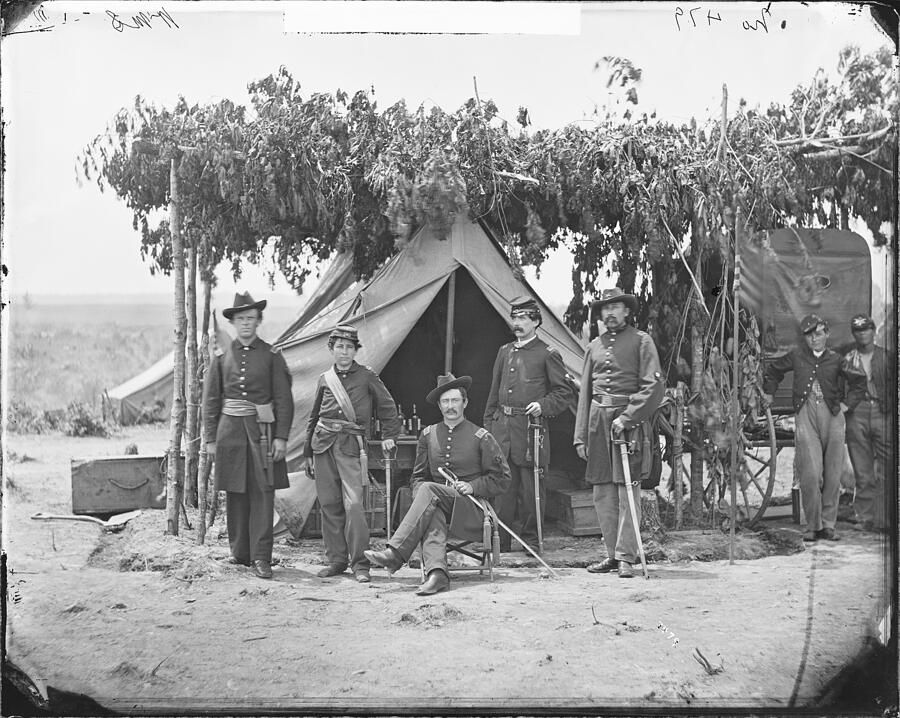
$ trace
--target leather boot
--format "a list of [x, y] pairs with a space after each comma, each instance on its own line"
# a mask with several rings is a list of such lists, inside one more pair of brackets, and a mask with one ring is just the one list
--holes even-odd
[[269, 561], [261, 560], [255, 560], [253, 563], [255, 573], [259, 578], [266, 579], [270, 579], [274, 576]]
[[445, 590], [449, 587], [449, 578], [443, 570], [439, 569], [434, 569], [428, 575], [426, 582], [419, 587], [415, 594], [421, 596], [432, 595]]
[[386, 569], [391, 574], [403, 566], [404, 561], [399, 555], [396, 550], [388, 545], [383, 551], [367, 550], [364, 551], [365, 558], [372, 564]]
[[345, 572], [347, 567], [345, 565], [335, 564], [330, 564], [316, 572], [317, 576], [323, 578], [333, 577], [334, 576], [339, 575]]

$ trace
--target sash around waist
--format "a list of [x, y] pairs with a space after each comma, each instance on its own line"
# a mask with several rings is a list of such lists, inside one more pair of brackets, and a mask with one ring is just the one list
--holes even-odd
[[225, 398], [223, 403], [222, 414], [235, 417], [252, 416], [258, 416], [258, 423], [275, 423], [273, 403], [262, 404], [258, 405], [246, 400], [238, 399]]

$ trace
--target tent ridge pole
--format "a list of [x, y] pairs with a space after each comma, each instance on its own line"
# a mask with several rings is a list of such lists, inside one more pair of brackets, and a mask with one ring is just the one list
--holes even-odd
[[455, 301], [456, 277], [457, 270], [455, 268], [450, 276], [448, 284], [447, 313], [445, 348], [444, 374], [449, 374], [452, 368], [453, 352], [453, 342]]

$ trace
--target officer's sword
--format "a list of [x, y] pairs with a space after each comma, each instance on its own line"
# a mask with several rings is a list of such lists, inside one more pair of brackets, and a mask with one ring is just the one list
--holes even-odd
[[[555, 579], [560, 577], [534, 550], [509, 528], [506, 524], [502, 522], [492, 509], [491, 514], [494, 520], [503, 528], [543, 565]], [[443, 467], [438, 467], [437, 470], [454, 489], [460, 480], [451, 472]], [[484, 509], [473, 496], [469, 495], [464, 495], [468, 498], [481, 510]]]
[[644, 578], [649, 580], [649, 575], [641, 536], [633, 494], [630, 467], [628, 458], [627, 445], [623, 432], [620, 439], [614, 439], [613, 442], [619, 445], [626, 488], [627, 499], [637, 541], [643, 570]]
[[533, 433], [533, 476], [535, 500], [535, 510], [538, 541], [538, 550], [542, 555], [543, 551], [542, 519], [541, 504], [540, 482], [542, 469], [540, 461], [540, 455], [541, 433], [542, 423], [540, 417], [529, 416], [529, 427]]

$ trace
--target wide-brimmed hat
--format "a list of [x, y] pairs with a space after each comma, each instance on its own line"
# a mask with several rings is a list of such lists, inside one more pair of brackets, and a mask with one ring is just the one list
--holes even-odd
[[455, 377], [451, 372], [445, 375], [439, 375], [437, 379], [437, 386], [426, 395], [426, 401], [432, 404], [436, 404], [443, 393], [452, 389], [461, 387], [468, 390], [472, 383], [472, 378], [468, 376]]
[[637, 300], [634, 295], [626, 293], [618, 287], [603, 289], [600, 297], [592, 302], [592, 307], [595, 311], [599, 311], [604, 305], [615, 302], [623, 302], [633, 313], [637, 313]]
[[357, 348], [362, 347], [358, 337], [358, 330], [354, 327], [350, 325], [338, 325], [333, 329], [329, 335], [329, 340], [346, 339], [354, 342]]
[[876, 327], [875, 323], [872, 318], [864, 314], [856, 314], [851, 320], [851, 331], [859, 331], [869, 329], [875, 329]]
[[805, 335], [815, 330], [819, 325], [823, 325], [826, 331], [828, 330], [828, 325], [827, 321], [816, 314], [808, 314], [801, 320], [800, 329], [801, 333]]
[[267, 304], [267, 300], [263, 300], [256, 302], [248, 292], [234, 294], [233, 306], [222, 310], [222, 314], [226, 319], [230, 319], [235, 313], [251, 309], [256, 309], [263, 310]]

